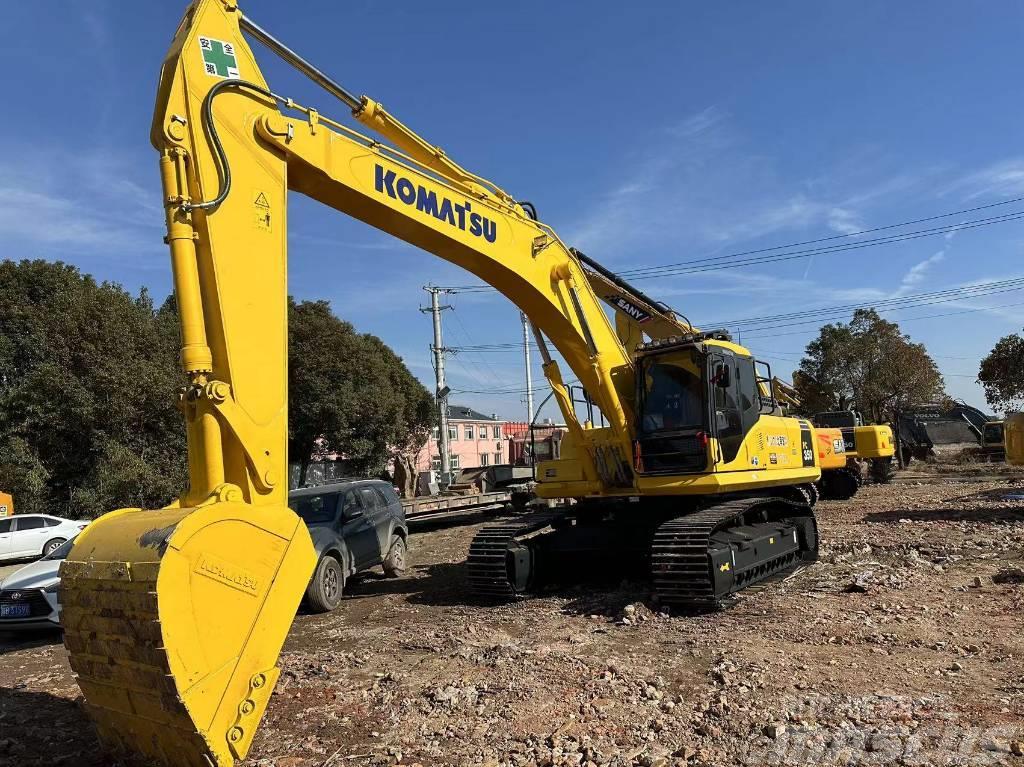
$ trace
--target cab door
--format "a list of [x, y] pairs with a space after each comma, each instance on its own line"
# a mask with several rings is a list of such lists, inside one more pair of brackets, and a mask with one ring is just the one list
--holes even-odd
[[751, 469], [760, 467], [759, 457], [748, 455], [749, 451], [742, 449], [746, 436], [757, 423], [760, 416], [760, 402], [757, 390], [756, 372], [752, 358], [738, 356], [728, 353], [715, 353], [709, 356], [710, 369], [709, 380], [712, 385], [713, 411], [713, 423], [723, 463], [739, 462], [733, 469]]
[[731, 355], [716, 353], [709, 356], [710, 371], [709, 380], [711, 385], [713, 406], [712, 411], [713, 432], [718, 442], [721, 461], [727, 464], [732, 462], [737, 458], [742, 442], [743, 435], [740, 406], [737, 399], [735, 358]]

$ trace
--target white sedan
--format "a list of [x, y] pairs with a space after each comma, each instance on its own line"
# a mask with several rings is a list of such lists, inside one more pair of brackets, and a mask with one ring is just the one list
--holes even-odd
[[60, 606], [58, 596], [60, 566], [73, 546], [73, 541], [69, 540], [40, 560], [21, 568], [0, 582], [0, 631], [24, 629], [57, 628], [60, 624]]
[[76, 535], [87, 526], [88, 521], [77, 521], [39, 514], [25, 514], [0, 518], [0, 561], [35, 558], [48, 554]]

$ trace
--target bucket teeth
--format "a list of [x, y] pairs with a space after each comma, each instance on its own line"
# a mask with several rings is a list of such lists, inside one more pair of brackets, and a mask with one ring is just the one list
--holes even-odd
[[72, 566], [63, 574], [61, 596], [65, 641], [71, 666], [76, 675], [101, 738], [113, 751], [132, 756], [140, 755], [164, 764], [209, 767], [214, 764], [205, 741], [197, 731], [178, 694], [170, 672], [158, 618], [155, 582], [122, 580], [96, 580], [78, 576], [71, 562]]

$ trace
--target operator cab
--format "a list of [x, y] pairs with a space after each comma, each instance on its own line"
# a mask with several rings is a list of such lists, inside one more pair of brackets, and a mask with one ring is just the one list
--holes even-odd
[[[746, 435], [759, 419], [764, 404], [759, 394], [757, 377], [754, 358], [737, 352], [728, 335], [721, 330], [650, 342], [638, 348], [637, 404], [638, 428], [634, 459], [636, 472], [645, 474], [696, 473], [706, 471], [710, 461], [728, 463], [736, 458]], [[718, 439], [720, 458], [709, 455], [708, 445], [711, 438]]]
[[983, 424], [983, 444], [985, 447], [1002, 446], [1004, 442], [1004, 421], [991, 421]]
[[862, 426], [862, 418], [859, 412], [852, 410], [822, 412], [815, 414], [812, 421], [815, 426], [821, 428], [837, 428], [841, 430], [847, 454], [857, 452], [856, 428]]

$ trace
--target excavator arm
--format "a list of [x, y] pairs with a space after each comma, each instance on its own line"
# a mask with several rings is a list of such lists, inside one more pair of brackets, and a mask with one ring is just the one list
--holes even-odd
[[[549, 227], [530, 218], [511, 196], [456, 164], [367, 97], [356, 98], [243, 17], [234, 0], [198, 0], [189, 7], [163, 64], [151, 134], [159, 160], [175, 294], [181, 324], [182, 410], [187, 430], [189, 485], [174, 503], [162, 510], [122, 509], [99, 518], [80, 536], [62, 570], [65, 637], [70, 659], [101, 737], [109, 746], [167, 764], [226, 765], [245, 757], [278, 675], [277, 658], [316, 560], [307, 528], [287, 506], [287, 364], [286, 211], [288, 190], [297, 191], [468, 270], [503, 293], [529, 317], [544, 357], [544, 367], [576, 444], [572, 471], [548, 484], [548, 494], [578, 497], [631, 487], [633, 365], [590, 287], [580, 262]], [[347, 105], [356, 121], [380, 134], [391, 146], [270, 91], [242, 30], [301, 68]], [[545, 338], [559, 352], [611, 425], [584, 433]]]

